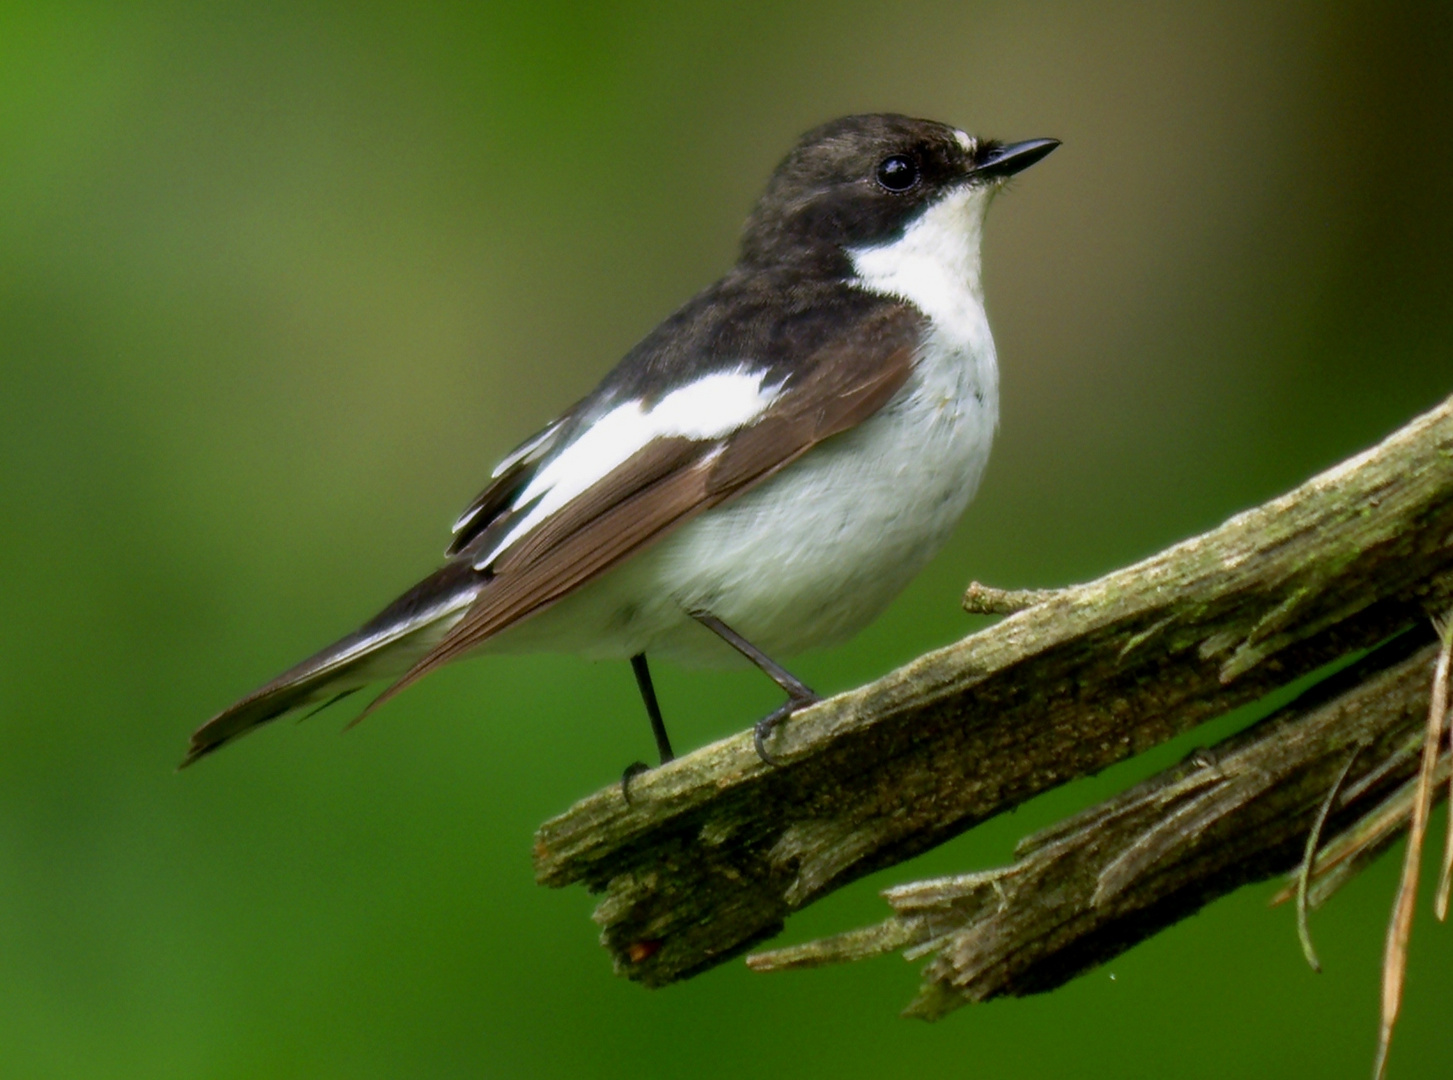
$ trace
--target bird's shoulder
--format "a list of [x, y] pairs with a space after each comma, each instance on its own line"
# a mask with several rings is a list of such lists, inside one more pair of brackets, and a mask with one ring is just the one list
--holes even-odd
[[747, 369], [763, 373], [772, 384], [789, 385], [803, 376], [837, 342], [858, 339], [864, 324], [893, 311], [905, 315], [903, 302], [861, 289], [844, 276], [818, 274], [791, 266], [771, 269], [738, 268], [699, 293], [662, 322], [627, 353], [586, 401], [609, 405], [632, 398], [650, 402], [695, 379], [720, 372]]

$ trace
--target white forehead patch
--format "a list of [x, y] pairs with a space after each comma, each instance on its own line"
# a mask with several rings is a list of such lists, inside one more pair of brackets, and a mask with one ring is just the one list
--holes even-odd
[[750, 423], [774, 402], [782, 384], [764, 385], [765, 373], [740, 369], [709, 374], [664, 396], [649, 409], [640, 400], [625, 401], [591, 423], [531, 480], [513, 502], [518, 506], [540, 500], [494, 548], [474, 562], [477, 569], [485, 569], [498, 554], [655, 439], [677, 436], [700, 440], [718, 439]]
[[959, 144], [966, 152], [973, 153], [976, 146], [975, 140], [962, 130], [956, 130], [954, 134], [956, 140]]

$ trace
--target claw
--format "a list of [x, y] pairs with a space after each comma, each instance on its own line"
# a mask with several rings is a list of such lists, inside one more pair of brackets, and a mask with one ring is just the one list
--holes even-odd
[[753, 741], [756, 752], [762, 762], [775, 768], [779, 763], [766, 749], [765, 740], [770, 737], [774, 730], [797, 711], [817, 703], [823, 699], [810, 692], [806, 695], [794, 697], [756, 723], [753, 730]]
[[630, 781], [635, 777], [651, 770], [644, 762], [636, 761], [626, 767], [623, 771], [620, 782], [621, 794], [628, 806], [632, 804], [629, 789]]
[[777, 760], [771, 756], [765, 747], [764, 742], [774, 729], [785, 717], [784, 710], [780, 709], [761, 719], [754, 725], [753, 736], [755, 750], [760, 760], [766, 765], [775, 767], [779, 764]]

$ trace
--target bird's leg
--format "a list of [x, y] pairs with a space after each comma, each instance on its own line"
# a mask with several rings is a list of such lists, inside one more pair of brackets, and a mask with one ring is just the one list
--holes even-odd
[[648, 666], [646, 656], [642, 653], [631, 657], [631, 664], [651, 725], [653, 735], [657, 744], [660, 764], [665, 764], [675, 758], [664, 723]]
[[789, 700], [780, 707], [758, 721], [754, 727], [754, 744], [757, 754], [764, 763], [771, 765], [777, 764], [765, 749], [765, 741], [776, 727], [797, 711], [821, 700], [816, 693], [715, 616], [702, 612], [695, 612], [691, 616], [702, 625], [716, 634], [754, 664], [788, 694]]
[[[657, 744], [660, 764], [664, 764], [674, 759], [674, 755], [659, 706], [645, 655], [638, 654], [631, 657], [631, 665], [651, 724], [652, 732]], [[629, 783], [632, 778], [649, 769], [644, 762], [637, 761], [628, 766], [622, 774], [621, 785], [623, 797], [629, 802]]]

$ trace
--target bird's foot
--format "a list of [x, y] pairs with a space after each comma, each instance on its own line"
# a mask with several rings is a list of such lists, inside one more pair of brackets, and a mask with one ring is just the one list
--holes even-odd
[[795, 695], [777, 709], [761, 719], [754, 725], [753, 740], [756, 752], [762, 762], [771, 766], [778, 766], [778, 761], [772, 757], [766, 749], [765, 742], [780, 725], [795, 713], [823, 700], [808, 688], [802, 687], [806, 693]]

